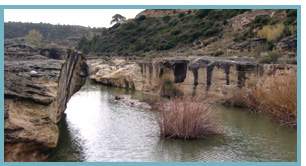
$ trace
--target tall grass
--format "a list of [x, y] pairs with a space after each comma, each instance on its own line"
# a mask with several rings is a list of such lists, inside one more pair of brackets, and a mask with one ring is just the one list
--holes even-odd
[[250, 91], [245, 98], [247, 105], [259, 111], [267, 112], [272, 115], [275, 119], [279, 120], [282, 124], [292, 126], [296, 126], [297, 106], [297, 94], [296, 73], [293, 71], [288, 71], [284, 72], [278, 72], [273, 75], [265, 77], [258, 82]]
[[169, 138], [190, 139], [194, 139], [204, 137], [210, 135], [220, 133], [216, 129], [216, 124], [212, 122], [212, 113], [210, 109], [210, 104], [207, 100], [201, 101], [197, 99], [184, 97], [186, 98], [176, 98], [172, 99], [168, 102], [161, 104], [160, 109], [160, 115], [159, 124], [161, 137]]

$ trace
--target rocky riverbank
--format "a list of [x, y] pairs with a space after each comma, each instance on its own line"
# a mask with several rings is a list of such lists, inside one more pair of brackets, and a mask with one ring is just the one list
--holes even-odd
[[90, 79], [105, 85], [122, 88], [132, 89], [167, 97], [183, 95], [205, 95], [210, 94], [223, 97], [231, 94], [235, 90], [253, 85], [259, 78], [267, 75], [271, 75], [276, 72], [280, 72], [290, 70], [296, 70], [296, 65], [282, 64], [259, 64], [251, 60], [234, 58], [219, 58], [203, 56], [198, 56], [196, 57], [180, 57], [154, 58], [150, 60], [129, 60], [121, 58], [114, 58], [110, 59], [96, 58], [91, 59], [87, 62], [89, 66], [90, 74]]
[[87, 70], [86, 59], [80, 54], [71, 50], [67, 51], [62, 49], [52, 48], [34, 48], [27, 45], [15, 43], [11, 41], [6, 41], [5, 46], [5, 125], [4, 129], [5, 137], [5, 161], [41, 161], [47, 158], [49, 150], [56, 147], [58, 143], [59, 131], [57, 124], [61, 118], [66, 107], [66, 104], [72, 95], [79, 90], [86, 80]]

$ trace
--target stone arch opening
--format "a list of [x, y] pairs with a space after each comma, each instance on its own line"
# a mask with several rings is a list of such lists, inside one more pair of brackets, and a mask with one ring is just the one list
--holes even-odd
[[187, 63], [178, 63], [174, 65], [174, 69], [175, 83], [180, 83], [184, 81], [186, 77], [187, 69]]

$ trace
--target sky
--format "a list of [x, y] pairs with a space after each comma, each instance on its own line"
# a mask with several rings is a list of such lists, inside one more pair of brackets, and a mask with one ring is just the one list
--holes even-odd
[[18, 22], [29, 22], [38, 23], [42, 22], [44, 23], [72, 25], [77, 25], [93, 27], [109, 27], [111, 26], [110, 22], [113, 15], [118, 14], [122, 15], [128, 19], [133, 18], [139, 13], [145, 9], [5, 9], [4, 14], [4, 21], [7, 22], [11, 21]]

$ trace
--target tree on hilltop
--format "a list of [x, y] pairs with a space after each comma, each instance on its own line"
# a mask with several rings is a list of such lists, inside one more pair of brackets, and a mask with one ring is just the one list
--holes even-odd
[[116, 15], [112, 16], [112, 20], [111, 20], [110, 24], [117, 23], [122, 23], [126, 21], [126, 17], [123, 16], [119, 14], [114, 14]]

